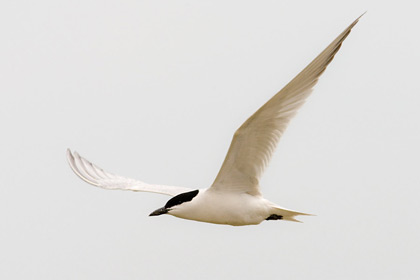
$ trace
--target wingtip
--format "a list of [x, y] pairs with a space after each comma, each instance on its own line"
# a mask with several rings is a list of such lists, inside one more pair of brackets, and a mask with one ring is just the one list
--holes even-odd
[[66, 156], [67, 160], [69, 163], [70, 165], [71, 161], [71, 160], [73, 157], [72, 153], [70, 148], [67, 148], [66, 152]]
[[[76, 151], [72, 152], [68, 147], [66, 154], [68, 163], [73, 172], [80, 178], [86, 182], [90, 184], [95, 186], [99, 186], [96, 182], [91, 179], [91, 175], [85, 170], [83, 170], [83, 166], [82, 159], [79, 154]], [[80, 162], [78, 164], [77, 160], [78, 161]]]
[[67, 148], [66, 153], [66, 157], [69, 164], [72, 169], [74, 170], [75, 160], [75, 155], [77, 155], [77, 152], [72, 152], [70, 148]]
[[358, 22], [360, 19], [362, 17], [368, 12], [366, 11], [364, 12], [358, 17], [356, 19], [353, 24], [353, 27], [357, 22], [358, 24]]

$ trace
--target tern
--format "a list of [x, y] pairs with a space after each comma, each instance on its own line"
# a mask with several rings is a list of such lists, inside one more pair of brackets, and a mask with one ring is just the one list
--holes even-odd
[[67, 151], [67, 160], [74, 173], [89, 184], [106, 189], [116, 189], [158, 193], [173, 196], [164, 206], [152, 212], [149, 216], [155, 216], [167, 214], [180, 218], [217, 224], [225, 224], [235, 226], [256, 225], [266, 220], [283, 220], [300, 222], [294, 217], [301, 215], [311, 215], [304, 213], [286, 209], [271, 202], [263, 197], [260, 190], [259, 180], [289, 122], [308, 97], [319, 78], [333, 58], [352, 29], [359, 20], [361, 16], [352, 23], [324, 50], [305, 68], [281, 90], [276, 94], [241, 125], [235, 132], [227, 154], [221, 168], [212, 185], [205, 189], [193, 189], [182, 187], [149, 184], [136, 180], [109, 173], [69, 149]]

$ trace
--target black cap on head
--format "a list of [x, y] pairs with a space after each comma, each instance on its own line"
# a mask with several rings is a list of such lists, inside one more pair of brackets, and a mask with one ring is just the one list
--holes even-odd
[[168, 213], [173, 206], [179, 205], [185, 202], [191, 201], [199, 192], [199, 190], [195, 190], [188, 192], [179, 194], [169, 200], [164, 207], [158, 209], [152, 212], [149, 216], [156, 216]]
[[191, 201], [199, 192], [199, 190], [193, 190], [195, 191], [185, 192], [187, 193], [182, 193], [172, 198], [166, 203], [165, 208], [170, 208], [174, 206], [179, 205], [185, 202]]

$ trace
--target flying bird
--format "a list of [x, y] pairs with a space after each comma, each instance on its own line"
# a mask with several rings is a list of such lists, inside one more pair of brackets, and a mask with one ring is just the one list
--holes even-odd
[[210, 187], [205, 189], [193, 189], [182, 187], [149, 184], [136, 180], [127, 178], [107, 172], [82, 157], [76, 152], [67, 151], [67, 159], [74, 173], [87, 183], [106, 189], [115, 189], [158, 193], [173, 196], [164, 206], [152, 212], [149, 216], [155, 216], [167, 214], [180, 218], [204, 222], [237, 226], [258, 224], [266, 220], [276, 220], [299, 221], [294, 218], [299, 215], [311, 215], [281, 207], [262, 197], [259, 181], [275, 149], [289, 122], [311, 93], [314, 86], [349, 34], [360, 18], [352, 23], [323, 51], [305, 68], [281, 90], [276, 94], [241, 125], [235, 132], [228, 152], [216, 179]]

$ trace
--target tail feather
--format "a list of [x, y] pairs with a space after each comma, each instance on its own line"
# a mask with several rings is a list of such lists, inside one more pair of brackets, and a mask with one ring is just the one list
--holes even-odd
[[294, 218], [297, 216], [301, 216], [299, 215], [306, 216], [313, 216], [315, 215], [301, 212], [299, 212], [283, 208], [281, 208], [277, 206], [275, 206], [274, 208], [273, 206], [274, 214], [279, 215], [281, 215], [283, 220], [284, 220], [303, 223], [302, 222]]

